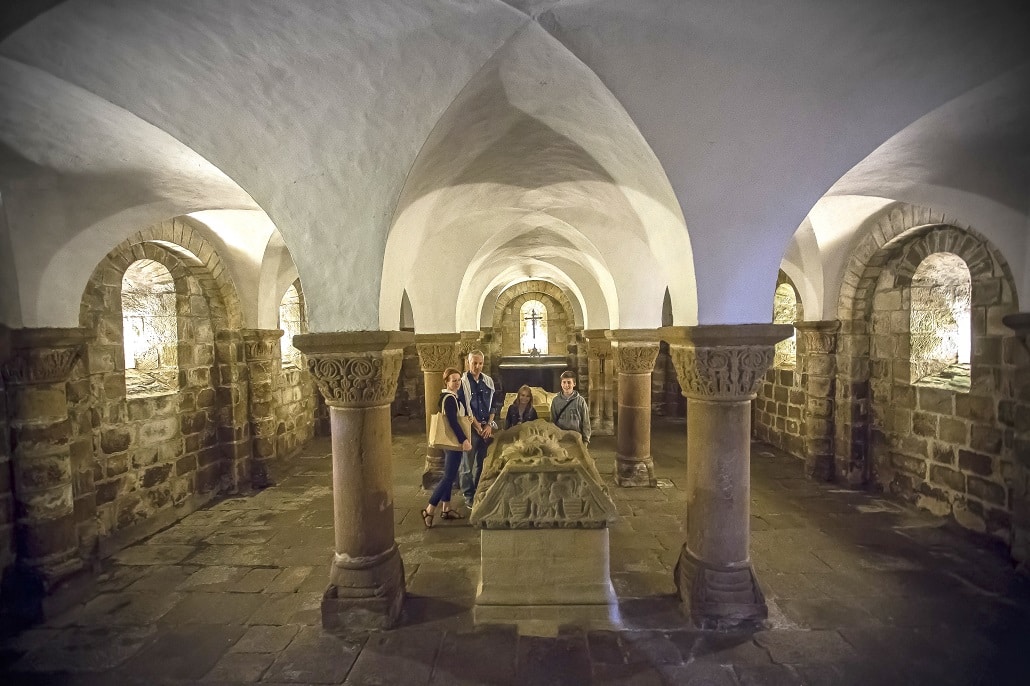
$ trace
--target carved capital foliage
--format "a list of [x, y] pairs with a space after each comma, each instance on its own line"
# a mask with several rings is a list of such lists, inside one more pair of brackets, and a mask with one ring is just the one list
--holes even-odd
[[672, 345], [669, 351], [684, 395], [689, 398], [732, 401], [753, 399], [762, 378], [774, 360], [774, 349], [773, 345], [702, 347]]
[[276, 329], [272, 330], [258, 329], [246, 329], [242, 331], [245, 357], [247, 361], [269, 360], [279, 355], [279, 342], [283, 334], [282, 330]]
[[641, 343], [619, 342], [614, 349], [614, 355], [616, 363], [616, 368], [619, 373], [632, 374], [643, 374], [653, 372], [659, 351], [659, 343]]
[[395, 396], [403, 357], [402, 349], [349, 354], [308, 354], [308, 368], [328, 405], [351, 408], [372, 407], [391, 403]]
[[418, 354], [421, 370], [425, 372], [441, 372], [449, 366], [454, 366], [457, 360], [457, 349], [454, 343], [416, 343], [416, 349]]
[[587, 351], [589, 357], [603, 360], [612, 354], [612, 349], [611, 342], [605, 339], [588, 339]]
[[83, 353], [83, 346], [70, 346], [72, 347], [17, 349], [13, 350], [11, 356], [2, 366], [2, 371], [5, 382], [11, 385], [19, 385], [57, 383], [67, 380], [73, 367]]
[[832, 354], [836, 352], [838, 334], [841, 328], [841, 323], [835, 319], [826, 321], [814, 321], [796, 322], [794, 326], [801, 337], [801, 341], [806, 354]]

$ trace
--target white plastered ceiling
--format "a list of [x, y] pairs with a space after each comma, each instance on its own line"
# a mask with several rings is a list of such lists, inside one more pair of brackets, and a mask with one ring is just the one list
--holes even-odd
[[[1022, 4], [995, 0], [973, 3], [944, 0], [736, 3], [705, 0], [421, 1], [353, 2], [66, 0], [0, 40], [0, 269], [0, 319], [11, 326], [75, 326], [82, 289], [97, 260], [132, 232], [179, 215], [206, 210], [263, 210], [281, 233], [282, 246], [256, 228], [246, 253], [263, 254], [258, 303], [243, 304], [266, 327], [287, 254], [297, 263], [312, 331], [395, 329], [405, 288], [418, 331], [477, 329], [489, 294], [520, 278], [544, 278], [566, 290], [588, 328], [657, 326], [668, 287], [676, 324], [769, 322], [775, 274], [785, 256], [822, 304], [804, 309], [809, 317], [831, 315], [845, 250], [880, 204], [896, 201], [933, 208], [987, 235], [1009, 261], [1024, 305], [1030, 298], [1026, 120], [1030, 47]], [[816, 206], [832, 186], [831, 195], [864, 199]], [[793, 248], [790, 240], [811, 210], [813, 214]]]

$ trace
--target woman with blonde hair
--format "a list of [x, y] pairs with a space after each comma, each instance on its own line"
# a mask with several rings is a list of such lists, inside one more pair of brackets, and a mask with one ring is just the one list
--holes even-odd
[[455, 436], [462, 444], [461, 450], [444, 450], [444, 475], [434, 490], [425, 509], [420, 512], [426, 528], [432, 528], [435, 508], [442, 502], [441, 519], [464, 519], [462, 514], [450, 508], [450, 499], [453, 486], [464, 451], [472, 450], [469, 436], [464, 432], [458, 419], [459, 413], [464, 415], [464, 407], [458, 402], [457, 392], [461, 382], [461, 374], [457, 369], [447, 368], [443, 373], [444, 387], [441, 391], [439, 403], [441, 412], [453, 431]]
[[531, 388], [527, 385], [522, 385], [518, 390], [515, 401], [510, 405], [506, 417], [505, 428], [509, 429], [521, 423], [532, 421], [538, 419], [537, 413], [533, 405], [533, 396]]

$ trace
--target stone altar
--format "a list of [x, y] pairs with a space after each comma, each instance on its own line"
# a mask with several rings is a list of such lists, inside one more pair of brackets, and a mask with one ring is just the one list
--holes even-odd
[[610, 577], [608, 524], [615, 519], [616, 509], [578, 432], [564, 431], [541, 419], [499, 434], [488, 455], [470, 519], [481, 531], [481, 576], [476, 598], [475, 621], [517, 623], [522, 633], [556, 634], [559, 625], [570, 624], [592, 628], [611, 628], [618, 625], [617, 604]]

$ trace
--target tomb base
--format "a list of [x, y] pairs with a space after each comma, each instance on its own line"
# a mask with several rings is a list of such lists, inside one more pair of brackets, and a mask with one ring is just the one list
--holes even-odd
[[513, 623], [519, 626], [520, 633], [534, 635], [555, 635], [561, 624], [593, 629], [618, 628], [618, 607], [609, 572], [609, 531], [605, 529], [549, 529], [481, 530], [481, 575], [474, 614], [476, 623]]

